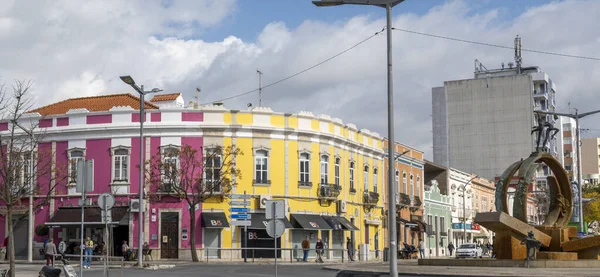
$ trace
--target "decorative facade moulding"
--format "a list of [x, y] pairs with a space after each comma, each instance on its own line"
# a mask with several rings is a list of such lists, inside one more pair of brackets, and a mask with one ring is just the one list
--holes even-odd
[[305, 118], [309, 118], [314, 119], [315, 117], [313, 113], [312, 112], [304, 111], [300, 111], [297, 115], [300, 119], [300, 117]]
[[326, 120], [327, 121], [331, 122], [332, 120], [331, 116], [330, 116], [326, 114], [320, 114], [319, 116], [318, 114], [318, 119]]
[[255, 107], [251, 109], [251, 111], [254, 115], [254, 113], [259, 114], [273, 114], [274, 112], [271, 108], [267, 107]]
[[68, 110], [65, 114], [85, 114], [90, 113], [90, 111], [84, 108], [79, 108], [81, 109], [72, 109]]
[[109, 112], [117, 112], [132, 111], [136, 111], [130, 106], [113, 106], [110, 110], [109, 108]]

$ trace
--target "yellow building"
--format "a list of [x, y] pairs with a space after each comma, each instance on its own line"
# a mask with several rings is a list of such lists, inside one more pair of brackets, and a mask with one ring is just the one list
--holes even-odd
[[[285, 249], [278, 256], [284, 259], [302, 258], [301, 243], [306, 236], [310, 238], [311, 248], [315, 247], [316, 239], [321, 237], [325, 245], [327, 257], [333, 259], [347, 259], [346, 238], [353, 238], [356, 258], [360, 258], [358, 248], [370, 249], [369, 259], [374, 259], [376, 250], [383, 251], [384, 245], [382, 222], [383, 200], [380, 195], [384, 191], [383, 170], [384, 162], [383, 138], [378, 134], [332, 118], [326, 115], [315, 116], [307, 111], [294, 114], [277, 113], [268, 108], [256, 108], [244, 111], [227, 110], [221, 105], [202, 107], [204, 117], [202, 129], [205, 148], [211, 145], [234, 146], [243, 150], [243, 155], [236, 157], [235, 165], [241, 172], [242, 177], [235, 176], [233, 194], [251, 194], [252, 225], [248, 227], [248, 247], [272, 248], [274, 243], [265, 231], [264, 203], [266, 199], [285, 200], [288, 219], [285, 223], [287, 228], [277, 245]], [[228, 228], [203, 228], [203, 248], [243, 248], [244, 227], [232, 225]], [[227, 219], [231, 224], [230, 200], [203, 202], [202, 213], [219, 212], [226, 214]], [[233, 259], [243, 258], [240, 250], [201, 251], [210, 258]], [[273, 258], [273, 251], [254, 250], [254, 258]], [[310, 256], [314, 261], [315, 251], [310, 251]]]

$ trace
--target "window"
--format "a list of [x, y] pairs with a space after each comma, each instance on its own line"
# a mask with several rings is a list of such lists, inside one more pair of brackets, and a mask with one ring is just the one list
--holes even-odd
[[440, 228], [441, 232], [446, 232], [445, 219], [445, 217], [440, 217]]
[[395, 186], [397, 190], [400, 190], [400, 173], [397, 169], [395, 172]]
[[326, 155], [321, 155], [320, 164], [320, 183], [323, 184], [327, 184], [328, 182], [328, 158], [330, 158]]
[[163, 182], [167, 184], [171, 184], [178, 183], [175, 181], [179, 178], [180, 155], [179, 149], [176, 147], [168, 146], [163, 149]]
[[300, 165], [300, 177], [299, 179], [301, 184], [308, 184], [310, 181], [310, 155], [307, 153], [301, 153], [300, 156], [299, 167]]
[[407, 176], [406, 172], [403, 172], [403, 193], [408, 194], [407, 183]]
[[269, 184], [268, 175], [268, 151], [266, 150], [258, 150], [256, 151], [255, 152], [255, 166], [254, 183], [257, 184]]
[[130, 155], [129, 148], [125, 147], [116, 147], [111, 149], [112, 150], [113, 168], [113, 175], [112, 177], [113, 183], [129, 183], [129, 163]]
[[414, 177], [411, 173], [410, 178], [410, 196], [412, 200], [414, 197]]
[[350, 186], [350, 190], [355, 190], [354, 183], [354, 170], [355, 164], [354, 162], [350, 162], [349, 173]]
[[487, 203], [488, 205], [487, 198], [488, 197], [483, 197], [482, 195], [481, 204], [481, 209], [483, 212], [487, 212], [488, 210]]
[[69, 152], [69, 185], [75, 186], [74, 185], [76, 184], [77, 172], [77, 165], [79, 161], [84, 161], [84, 151], [82, 150], [73, 150]]
[[376, 168], [374, 168], [373, 175], [373, 192], [378, 192], [378, 169]]
[[363, 177], [364, 185], [363, 187], [364, 191], [368, 191], [368, 179], [369, 167], [365, 165], [364, 168], [364, 175]]
[[336, 158], [335, 161], [335, 167], [334, 171], [335, 177], [335, 185], [339, 187], [340, 185], [340, 158]]
[[420, 196], [421, 189], [420, 180], [421, 182], [420, 176], [417, 176], [416, 183], [416, 194], [419, 198]]
[[214, 150], [208, 150], [205, 156], [206, 157], [205, 166], [205, 177], [204, 184], [210, 186], [206, 190], [206, 192], [221, 192], [221, 167], [222, 159], [221, 155]]
[[33, 183], [35, 183], [35, 176], [34, 171], [35, 165], [34, 161], [36, 160], [36, 155], [32, 153], [27, 153], [23, 155], [23, 177], [24, 187], [28, 190], [30, 190]]

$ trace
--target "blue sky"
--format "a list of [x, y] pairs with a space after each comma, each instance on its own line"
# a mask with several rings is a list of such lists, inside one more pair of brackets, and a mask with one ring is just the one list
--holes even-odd
[[[206, 41], [219, 41], [231, 35], [238, 37], [246, 42], [252, 42], [268, 23], [279, 21], [284, 22], [288, 28], [294, 29], [306, 20], [317, 20], [331, 23], [344, 21], [357, 15], [368, 14], [376, 18], [385, 16], [384, 9], [378, 7], [351, 5], [347, 5], [335, 7], [315, 7], [310, 0], [240, 0], [235, 12], [219, 24], [204, 31], [200, 38]], [[496, 9], [500, 10], [499, 20], [509, 20], [517, 16], [530, 7], [552, 2], [548, 0], [466, 0], [473, 9], [473, 13], [483, 13], [489, 10]], [[422, 16], [435, 6], [441, 5], [449, 1], [439, 0], [406, 0], [393, 10], [394, 16], [404, 13], [411, 13]]]

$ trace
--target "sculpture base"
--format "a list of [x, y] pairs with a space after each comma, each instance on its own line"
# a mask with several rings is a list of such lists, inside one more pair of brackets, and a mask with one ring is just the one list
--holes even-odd
[[565, 242], [569, 241], [569, 236], [571, 232], [570, 228], [566, 228], [547, 226], [535, 226], [535, 228], [542, 232], [551, 237], [551, 241], [549, 246], [541, 248], [542, 251], [560, 252], [563, 250], [561, 245]]
[[577, 260], [578, 258], [578, 253], [568, 252], [539, 252], [537, 255], [537, 259], [540, 260]]
[[592, 237], [588, 237], [580, 239], [571, 240], [563, 243], [562, 246], [563, 251], [572, 252], [577, 252], [579, 259], [589, 259], [600, 260], [600, 236], [594, 236]]

